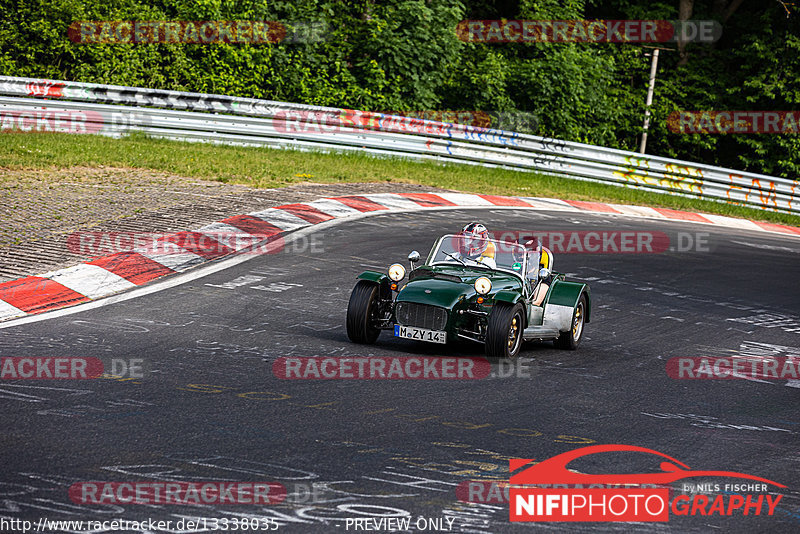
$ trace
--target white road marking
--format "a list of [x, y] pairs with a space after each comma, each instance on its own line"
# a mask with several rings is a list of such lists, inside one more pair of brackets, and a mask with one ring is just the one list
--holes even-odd
[[663, 219], [667, 219], [669, 218], [650, 207], [621, 205], [617, 204], [608, 204], [614, 209], [626, 215], [634, 215], [640, 217]]
[[760, 243], [753, 243], [733, 240], [730, 242], [734, 243], [759, 249], [768, 250], [772, 250], [781, 252], [800, 253], [800, 249], [798, 249], [787, 247], [771, 245]]
[[712, 214], [703, 213], [702, 216], [707, 219], [718, 225], [748, 230], [752, 230], [763, 231], [763, 229], [755, 223], [745, 219], [741, 219]]
[[124, 290], [136, 287], [136, 285], [122, 277], [98, 266], [86, 264], [80, 264], [75, 266], [43, 274], [42, 277], [48, 278], [66, 287], [91, 299]]
[[491, 202], [475, 194], [457, 193], [441, 192], [437, 192], [436, 195], [444, 199], [459, 205], [459, 207], [466, 207], [463, 205], [482, 205], [492, 207], [498, 207]]
[[250, 213], [249, 215], [259, 218], [285, 231], [289, 231], [308, 226], [311, 224], [303, 219], [285, 210], [274, 208], [270, 208], [259, 212]]
[[207, 235], [213, 239], [230, 248], [237, 251], [247, 248], [258, 242], [263, 240], [262, 236], [251, 234], [232, 225], [220, 222], [216, 222], [205, 226], [195, 231], [195, 232]]
[[379, 194], [368, 194], [363, 196], [390, 209], [402, 208], [418, 208], [419, 204], [411, 200], [395, 194], [387, 193], [383, 193]]
[[199, 264], [203, 263], [204, 259], [200, 256], [190, 252], [160, 254], [150, 251], [141, 249], [134, 251], [176, 272], [181, 272]]
[[304, 203], [322, 212], [337, 218], [360, 215], [362, 212], [333, 199], [322, 199], [311, 202]]
[[25, 315], [25, 312], [6, 302], [0, 299], [0, 320], [13, 318], [18, 316]]
[[[535, 197], [517, 197], [521, 200], [530, 204], [537, 209], [543, 209], [562, 210], [580, 212], [586, 213], [586, 210], [583, 210], [572, 205], [565, 201], [558, 199], [554, 199]], [[595, 212], [589, 212], [595, 214]]]

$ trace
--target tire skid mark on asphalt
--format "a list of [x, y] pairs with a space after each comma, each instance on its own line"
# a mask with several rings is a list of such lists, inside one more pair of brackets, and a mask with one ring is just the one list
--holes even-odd
[[[191, 383], [175, 389], [189, 392], [210, 395], [226, 394], [235, 396], [246, 400], [279, 402], [293, 398], [290, 394], [271, 391], [260, 391], [238, 392], [236, 387], [210, 384]], [[399, 413], [391, 415], [392, 417], [414, 422], [425, 422], [434, 419], [445, 419], [437, 423], [446, 427], [473, 430], [479, 430], [498, 425], [491, 423], [479, 423], [460, 421], [449, 421], [448, 417], [437, 415], [428, 415]], [[508, 436], [525, 437], [543, 437], [543, 432], [534, 429], [510, 427], [494, 431], [496, 433]], [[578, 436], [560, 434], [551, 440], [558, 443], [585, 444], [596, 443], [594, 439]], [[381, 413], [389, 413], [399, 410], [396, 408], [387, 408]], [[316, 405], [301, 404], [302, 407], [312, 408]], [[275, 398], [267, 398], [254, 395], [267, 395]], [[337, 400], [333, 401], [321, 401], [325, 403], [342, 401]], [[345, 413], [352, 413], [348, 409]]]
[[[712, 357], [716, 356], [729, 358], [734, 357], [741, 358], [748, 361], [755, 360], [763, 360], [778, 357], [794, 358], [795, 359], [800, 358], [800, 347], [781, 345], [751, 340], [743, 340], [740, 344], [738, 349], [728, 349], [716, 346], [699, 346], [707, 354]], [[764, 380], [743, 375], [740, 379], [772, 385], [780, 385], [783, 379], [769, 380]], [[796, 388], [800, 386], [800, 379], [788, 379], [784, 386]], [[749, 335], [753, 332], [747, 332]]]
[[774, 427], [767, 425], [748, 425], [728, 423], [720, 421], [718, 417], [688, 413], [641, 412], [641, 415], [656, 418], [662, 420], [674, 420], [687, 421], [689, 425], [706, 429], [735, 430], [761, 431], [774, 432], [783, 432], [791, 434], [798, 434], [799, 432], [788, 429]]
[[[729, 298], [725, 301], [684, 293], [677, 292], [670, 286], [649, 282], [642, 283], [628, 280], [616, 273], [586, 266], [581, 269], [599, 273], [602, 276], [584, 276], [577, 272], [564, 273], [567, 277], [590, 281], [595, 284], [627, 286], [639, 291], [648, 292], [653, 292], [662, 296], [674, 298], [680, 301], [688, 301], [713, 305], [740, 311], [749, 311], [765, 313], [770, 312], [761, 306], [753, 306], [748, 301], [735, 298]], [[786, 315], [782, 312], [776, 312], [776, 320], [785, 321], [789, 320], [793, 321], [792, 326], [797, 325], [800, 329], [800, 316]], [[755, 323], [758, 319], [757, 314], [753, 319]], [[727, 320], [738, 321], [733, 318]]]
[[[458, 448], [459, 452], [502, 460], [499, 464], [466, 459], [458, 461], [457, 455], [445, 454], [444, 462], [436, 457], [421, 458], [399, 450], [386, 451], [378, 446], [355, 453], [383, 453], [383, 465], [374, 467], [350, 480], [328, 479], [314, 467], [310, 469], [279, 462], [259, 462], [234, 456], [210, 455], [197, 456], [190, 453], [173, 453], [137, 455], [144, 463], [100, 465], [91, 471], [104, 471], [131, 481], [183, 482], [197, 480], [227, 482], [248, 476], [281, 483], [287, 488], [287, 499], [279, 504], [239, 513], [214, 505], [171, 505], [168, 517], [176, 518], [226, 516], [273, 519], [283, 527], [315, 524], [339, 527], [348, 515], [360, 507], [369, 508], [373, 515], [399, 512], [412, 516], [411, 510], [424, 507], [416, 516], [445, 515], [462, 520], [457, 525], [462, 532], [491, 532], [506, 524], [507, 506], [454, 502], [456, 488], [465, 475], [478, 476], [483, 471], [506, 471], [509, 456], [463, 443], [432, 444]], [[102, 517], [109, 515], [134, 515], [140, 511], [145, 515], [165, 511], [162, 505], [140, 504], [133, 506], [110, 504], [76, 504], [66, 501], [67, 488], [84, 478], [76, 473], [71, 475], [21, 472], [14, 474], [22, 483], [26, 491], [7, 500], [6, 504], [18, 512], [32, 505], [37, 509], [48, 512], [74, 514], [79, 513]], [[352, 442], [338, 444], [319, 442], [324, 445], [337, 447], [358, 445]], [[438, 498], [443, 492], [451, 498]], [[495, 480], [498, 474], [485, 475]], [[179, 534], [195, 531], [171, 531]], [[400, 509], [394, 499], [401, 499]], [[63, 497], [53, 498], [54, 491]], [[49, 499], [42, 499], [39, 494], [47, 495]], [[471, 465], [479, 469], [463, 469]], [[268, 433], [269, 438], [279, 437]]]

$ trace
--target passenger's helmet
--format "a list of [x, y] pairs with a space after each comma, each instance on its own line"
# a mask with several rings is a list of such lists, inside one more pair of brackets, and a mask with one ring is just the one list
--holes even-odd
[[489, 240], [489, 236], [487, 228], [482, 224], [477, 222], [472, 222], [464, 226], [460, 234], [462, 237], [462, 253], [471, 256], [482, 254], [488, 246]]

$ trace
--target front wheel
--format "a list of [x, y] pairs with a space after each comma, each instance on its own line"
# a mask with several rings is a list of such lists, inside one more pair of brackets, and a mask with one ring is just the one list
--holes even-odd
[[513, 359], [519, 355], [522, 343], [524, 326], [524, 307], [519, 303], [513, 305], [500, 302], [495, 304], [494, 308], [489, 317], [485, 344], [486, 356], [491, 357]]
[[378, 307], [379, 286], [375, 283], [360, 279], [352, 291], [347, 310], [346, 323], [347, 333], [350, 340], [355, 343], [366, 344], [374, 343], [380, 333], [380, 329], [374, 326], [375, 318]]
[[580, 298], [573, 313], [572, 324], [571, 329], [561, 333], [559, 337], [554, 343], [556, 348], [568, 350], [575, 350], [581, 340], [585, 321], [586, 297], [584, 293]]

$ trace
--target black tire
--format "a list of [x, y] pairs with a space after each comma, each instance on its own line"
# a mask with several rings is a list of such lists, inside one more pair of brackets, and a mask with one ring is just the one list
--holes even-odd
[[485, 349], [487, 357], [514, 359], [520, 354], [523, 338], [523, 331], [525, 327], [524, 307], [520, 303], [512, 304], [497, 302], [489, 316], [485, 344]]
[[348, 337], [353, 343], [371, 344], [376, 341], [380, 333], [380, 329], [376, 328], [371, 324], [374, 319], [374, 314], [378, 305], [379, 285], [373, 282], [360, 279], [352, 291], [347, 310], [346, 325]]
[[572, 323], [572, 328], [568, 331], [560, 333], [560, 337], [553, 342], [556, 348], [567, 350], [575, 350], [579, 344], [582, 337], [585, 324], [586, 302], [586, 295], [582, 294], [573, 312]]

